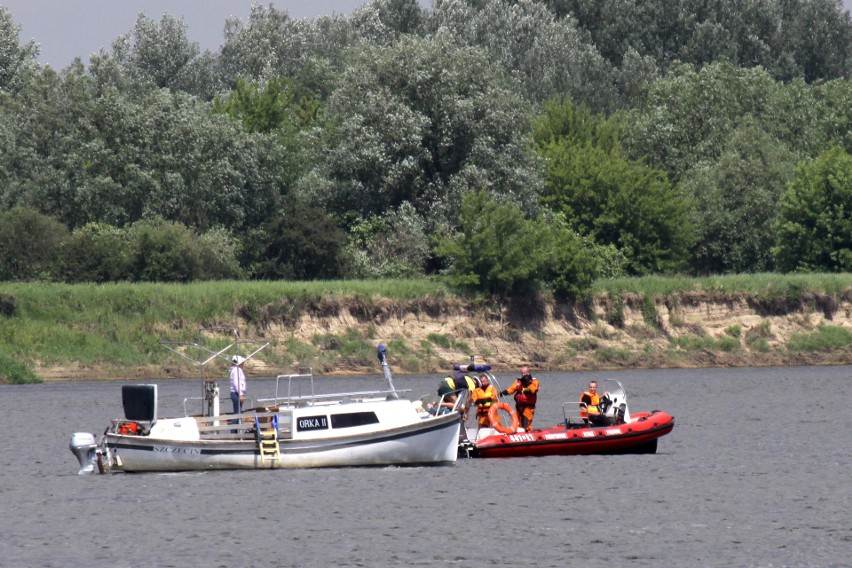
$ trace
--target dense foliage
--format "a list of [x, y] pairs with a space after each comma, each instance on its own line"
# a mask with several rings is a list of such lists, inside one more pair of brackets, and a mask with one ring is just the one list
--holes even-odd
[[180, 18], [140, 16], [133, 28], [85, 63], [78, 60], [61, 71], [37, 64], [37, 44], [21, 44], [13, 14], [0, 6], [0, 280], [77, 282], [406, 277], [443, 274], [466, 289], [509, 297], [542, 288], [581, 297], [594, 276], [689, 271], [695, 274], [775, 270], [849, 270], [848, 156], [852, 148], [852, 21], [838, 0], [684, 0], [436, 0], [429, 10], [415, 0], [374, 0], [352, 13], [299, 21], [272, 6], [253, 5], [249, 19], [224, 22], [224, 41], [217, 53], [202, 52]]

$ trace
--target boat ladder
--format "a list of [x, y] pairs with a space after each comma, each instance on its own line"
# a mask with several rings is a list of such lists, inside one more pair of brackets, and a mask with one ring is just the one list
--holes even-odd
[[261, 424], [259, 417], [255, 416], [256, 431], [260, 455], [262, 462], [280, 462], [280, 448], [278, 438], [278, 416], [274, 414], [268, 422]]

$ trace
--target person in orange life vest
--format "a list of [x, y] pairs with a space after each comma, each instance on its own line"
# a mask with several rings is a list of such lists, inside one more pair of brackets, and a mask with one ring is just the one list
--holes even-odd
[[495, 387], [491, 385], [487, 374], [482, 374], [479, 378], [480, 386], [473, 391], [472, 396], [472, 402], [476, 407], [476, 414], [478, 427], [490, 427], [490, 421], [488, 413], [492, 405], [498, 402], [498, 394]]
[[[601, 414], [601, 403], [602, 397], [597, 394], [597, 381], [590, 381], [588, 389], [581, 394], [580, 401], [580, 415], [586, 424], [599, 425], [601, 426], [609, 424], [609, 420]], [[606, 397], [609, 393], [606, 393], [602, 396]]]
[[539, 388], [539, 380], [531, 375], [527, 366], [521, 367], [521, 377], [517, 378], [511, 386], [500, 393], [502, 395], [514, 394], [516, 409], [521, 426], [526, 431], [531, 431], [535, 410]]

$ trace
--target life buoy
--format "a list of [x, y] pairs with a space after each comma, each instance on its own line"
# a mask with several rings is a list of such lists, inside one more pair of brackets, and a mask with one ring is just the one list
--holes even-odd
[[[506, 434], [514, 434], [517, 430], [519, 423], [519, 419], [516, 413], [508, 404], [501, 402], [496, 402], [498, 403], [492, 404], [488, 412], [489, 421], [491, 427], [499, 432]], [[511, 420], [511, 426], [507, 427], [503, 425], [499, 413], [501, 409], [509, 413]]]

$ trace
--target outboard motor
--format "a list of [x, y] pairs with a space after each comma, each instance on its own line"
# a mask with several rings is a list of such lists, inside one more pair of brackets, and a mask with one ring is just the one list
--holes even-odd
[[86, 432], [77, 432], [72, 434], [69, 448], [75, 455], [79, 461], [80, 467], [78, 474], [94, 473], [97, 457], [96, 453], [97, 443], [94, 435]]

